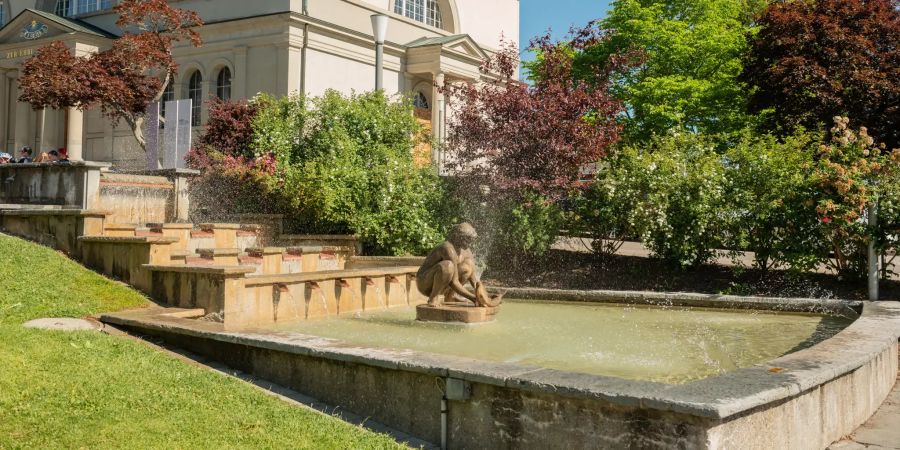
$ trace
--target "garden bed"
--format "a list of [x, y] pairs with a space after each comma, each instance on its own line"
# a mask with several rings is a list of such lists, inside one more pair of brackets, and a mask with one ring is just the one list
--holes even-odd
[[[603, 260], [589, 253], [561, 250], [551, 250], [538, 264], [519, 263], [490, 269], [483, 275], [488, 285], [567, 289], [649, 291], [671, 292], [686, 291], [704, 293], [764, 296], [821, 298], [865, 299], [867, 294], [865, 280], [845, 280], [833, 275], [820, 273], [795, 275], [782, 271], [763, 272], [758, 270], [714, 265], [704, 265], [694, 269], [678, 270], [670, 268], [660, 261], [645, 257], [616, 255]], [[881, 299], [900, 299], [900, 281], [888, 280], [881, 283]]]

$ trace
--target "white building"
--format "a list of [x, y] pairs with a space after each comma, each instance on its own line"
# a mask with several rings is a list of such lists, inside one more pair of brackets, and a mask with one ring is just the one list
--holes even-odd
[[[178, 79], [171, 85], [168, 99], [193, 98], [195, 106], [193, 123], [200, 127], [207, 117], [206, 102], [215, 96], [237, 99], [248, 98], [262, 91], [282, 96], [296, 91], [316, 96], [328, 89], [366, 91], [374, 89], [375, 51], [370, 15], [382, 13], [390, 16], [384, 58], [384, 89], [389, 93], [416, 93], [419, 116], [432, 127], [434, 137], [442, 136], [445, 113], [444, 101], [436, 86], [446, 82], [478, 80], [481, 60], [497, 48], [502, 35], [515, 40], [519, 33], [519, 0], [178, 0], [176, 7], [197, 11], [206, 24], [199, 30], [205, 44], [198, 49], [182, 44], [174, 52], [180, 67]], [[0, 79], [0, 141], [7, 152], [28, 145], [38, 151], [66, 147], [74, 159], [109, 161], [120, 167], [141, 168], [147, 161], [125, 124], [115, 129], [96, 111], [34, 111], [29, 104], [18, 102], [18, 71], [23, 61], [37, 50], [55, 40], [63, 41], [78, 54], [87, 54], [108, 47], [118, 31], [111, 9], [116, 0], [0, 0], [0, 19], [5, 25], [0, 31]]]

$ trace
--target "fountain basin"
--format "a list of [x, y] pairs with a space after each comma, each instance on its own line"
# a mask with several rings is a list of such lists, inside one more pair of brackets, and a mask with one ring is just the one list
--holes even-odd
[[450, 389], [447, 442], [450, 448], [520, 447], [525, 448], [555, 448], [561, 445], [586, 448], [823, 448], [858, 427], [877, 409], [893, 385], [897, 371], [897, 339], [900, 334], [900, 304], [889, 302], [859, 303], [835, 301], [746, 298], [719, 296], [510, 290], [507, 297], [650, 304], [806, 313], [844, 314], [851, 309], [861, 310], [860, 318], [832, 337], [808, 348], [720, 375], [675, 384], [608, 376], [515, 363], [482, 360], [403, 349], [366, 345], [281, 330], [252, 330], [227, 333], [220, 324], [190, 320], [191, 311], [150, 310], [104, 315], [104, 321], [158, 336], [187, 349], [218, 359], [236, 368], [283, 385], [432, 442], [441, 442], [441, 400], [447, 387], [464, 385], [466, 389]]

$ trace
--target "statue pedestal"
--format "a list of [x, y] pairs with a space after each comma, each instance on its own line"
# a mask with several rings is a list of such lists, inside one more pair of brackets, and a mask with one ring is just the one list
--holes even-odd
[[416, 309], [416, 318], [420, 321], [454, 323], [480, 323], [493, 321], [500, 307], [480, 307], [465, 303], [445, 303], [437, 306], [430, 306], [426, 304], [418, 305]]

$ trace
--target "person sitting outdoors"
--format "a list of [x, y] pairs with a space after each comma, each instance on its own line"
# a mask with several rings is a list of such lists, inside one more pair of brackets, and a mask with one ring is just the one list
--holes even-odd
[[33, 163], [48, 163], [53, 161], [51, 156], [46, 152], [41, 152], [33, 161]]
[[32, 157], [33, 151], [31, 147], [25, 146], [20, 150], [21, 157], [18, 161], [18, 163], [32, 163], [33, 161]]
[[0, 153], [0, 164], [9, 164], [15, 162], [10, 154], [6, 153]]
[[67, 152], [66, 148], [60, 148], [57, 150], [58, 158], [58, 162], [61, 164], [69, 164], [70, 162]]

